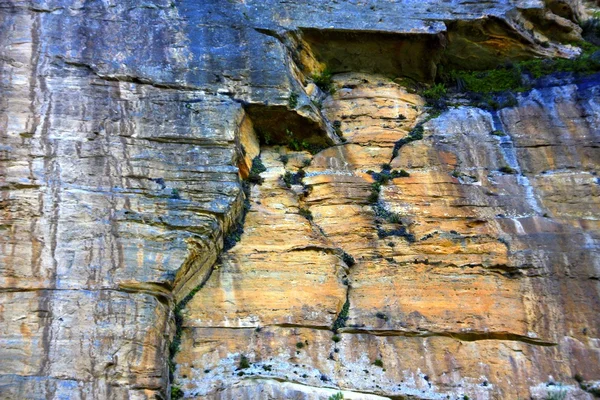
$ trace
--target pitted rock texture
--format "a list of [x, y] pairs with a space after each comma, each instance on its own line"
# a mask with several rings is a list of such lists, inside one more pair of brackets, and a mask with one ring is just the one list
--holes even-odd
[[[577, 55], [578, 21], [586, 12], [581, 1], [392, 1], [388, 2], [282, 1], [116, 1], [6, 0], [0, 2], [0, 372], [0, 399], [169, 399], [172, 384], [180, 385], [186, 397], [227, 398], [326, 398], [341, 389], [347, 398], [420, 397], [543, 398], [562, 381], [573, 398], [590, 398], [571, 378], [578, 372], [588, 389], [598, 385], [598, 105], [598, 78], [541, 88], [519, 97], [519, 106], [494, 114], [463, 106], [425, 123], [425, 139], [407, 144], [392, 158], [394, 143], [426, 117], [422, 99], [387, 79], [401, 76], [431, 82], [439, 65], [483, 68], [516, 58]], [[259, 152], [267, 168], [262, 186], [252, 185], [242, 241], [223, 255], [224, 237], [234, 230], [245, 207], [242, 180], [250, 176], [252, 160]], [[412, 174], [381, 186], [378, 209], [369, 201], [373, 180], [369, 170], [380, 171], [382, 162]], [[328, 67], [333, 73], [362, 72], [335, 76], [336, 94], [327, 97], [308, 78]], [[168, 349], [180, 327], [173, 307], [201, 286], [183, 310], [182, 346], [171, 364]], [[301, 143], [330, 147], [314, 156], [284, 148], [290, 137]], [[307, 176], [287, 187], [279, 176], [303, 167]], [[241, 353], [253, 364], [245, 372], [237, 369]], [[498, 172], [503, 165], [515, 169], [516, 175]], [[506, 137], [489, 136], [492, 129], [504, 130]], [[393, 211], [401, 216], [392, 222], [383, 219]], [[339, 120], [345, 144], [335, 133]], [[384, 367], [370, 365], [381, 358]]]

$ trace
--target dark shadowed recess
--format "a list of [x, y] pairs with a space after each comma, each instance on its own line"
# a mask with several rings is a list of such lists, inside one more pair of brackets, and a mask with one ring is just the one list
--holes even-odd
[[328, 30], [304, 28], [302, 32], [303, 39], [307, 43], [316, 59], [324, 63], [331, 73], [354, 72], [360, 72], [380, 74], [393, 77], [405, 76], [420, 81], [432, 81], [436, 74], [436, 65], [439, 61], [445, 41], [444, 36], [440, 34], [397, 34], [388, 32]]
[[273, 106], [257, 104], [249, 104], [244, 107], [246, 112], [252, 121], [258, 137], [262, 145], [286, 145], [294, 150], [310, 150], [314, 152], [327, 147], [333, 144], [330, 138], [323, 132], [323, 127], [316, 122], [302, 116], [296, 112], [290, 111], [286, 106]]
[[[430, 83], [434, 81], [441, 68], [445, 70], [485, 70], [494, 68], [504, 63], [531, 59], [540, 56], [547, 43], [538, 43], [504, 20], [491, 16], [479, 19], [467, 21], [447, 21], [447, 32], [404, 34], [376, 31], [352, 31], [306, 28], [300, 28], [301, 36], [307, 49], [316, 59], [324, 64], [330, 73], [359, 72], [381, 74], [391, 78], [406, 77], [422, 82]], [[536, 26], [554, 40], [568, 43], [571, 32], [535, 15], [530, 15], [529, 19], [538, 20]], [[299, 66], [306, 71], [307, 66]]]

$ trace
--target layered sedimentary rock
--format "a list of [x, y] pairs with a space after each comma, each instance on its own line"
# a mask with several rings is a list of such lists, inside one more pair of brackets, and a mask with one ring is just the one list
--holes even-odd
[[[89, 2], [8, 0], [0, 3], [0, 321], [0, 399], [169, 398], [172, 385], [191, 398], [324, 398], [343, 390], [346, 398], [541, 398], [564, 391], [572, 398], [589, 398], [600, 380], [598, 226], [598, 79], [554, 81], [518, 97], [518, 105], [494, 113], [464, 105], [431, 119], [421, 97], [406, 90], [398, 76], [431, 82], [440, 67], [487, 67], [505, 61], [537, 56], [572, 56], [580, 51], [571, 42], [578, 39], [585, 8], [578, 2], [500, 1], [481, 3], [462, 1], [345, 2], [209, 1]], [[373, 175], [384, 165], [411, 173], [384, 183], [373, 200]], [[251, 174], [252, 160], [259, 155], [266, 168], [262, 185], [252, 184], [245, 195], [241, 182]], [[329, 96], [309, 81], [326, 67], [334, 74], [335, 93]], [[239, 243], [223, 252], [224, 239], [241, 221], [246, 196], [250, 202]], [[393, 147], [421, 122], [424, 139]], [[316, 154], [292, 150], [298, 147], [325, 148]], [[172, 341], [182, 341], [174, 358], [168, 349]]]
[[[183, 348], [177, 357], [178, 381], [189, 396], [196, 398], [254, 397], [259, 387], [267, 397], [287, 398], [289, 387], [273, 383], [282, 380], [325, 389], [318, 395], [306, 390], [303, 398], [326, 398], [331, 388], [341, 387], [353, 391], [395, 398], [410, 396], [418, 398], [518, 398], [524, 395], [540, 398], [564, 391], [574, 398], [589, 398], [572, 376], [597, 381], [600, 353], [597, 342], [598, 276], [598, 226], [595, 221], [599, 198], [595, 169], [598, 164], [597, 88], [576, 85], [541, 88], [520, 96], [518, 106], [495, 113], [467, 106], [454, 108], [424, 123], [424, 138], [404, 145], [393, 155], [394, 144], [427, 117], [421, 98], [385, 78], [345, 73], [334, 78], [337, 91], [322, 104], [330, 121], [338, 121], [346, 142], [323, 151], [313, 157], [305, 153], [289, 153], [283, 148], [262, 147], [261, 157], [267, 169], [262, 186], [253, 186], [250, 209], [241, 241], [223, 257], [222, 263], [186, 308]], [[410, 172], [410, 177], [399, 177], [382, 186], [377, 204], [370, 198], [373, 172], [385, 164]], [[284, 171], [296, 172], [300, 166], [306, 173], [301, 184], [285, 187]], [[346, 300], [349, 306], [345, 326], [332, 333], [336, 313], [343, 316]], [[243, 369], [238, 362], [245, 356], [253, 365]], [[344, 253], [354, 257], [355, 264], [344, 262]]]

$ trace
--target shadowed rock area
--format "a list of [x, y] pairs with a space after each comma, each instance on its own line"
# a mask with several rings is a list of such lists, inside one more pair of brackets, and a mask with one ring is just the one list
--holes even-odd
[[600, 191], [600, 77], [568, 75], [516, 95], [515, 104], [492, 112], [461, 101], [437, 114], [405, 82], [432, 83], [442, 69], [481, 69], [535, 57], [573, 57], [579, 55], [580, 23], [593, 12], [593, 3], [578, 1], [403, 1], [375, 2], [301, 1], [128, 1], [0, 0], [0, 399], [326, 399], [341, 391], [346, 399], [488, 399], [549, 398], [592, 399], [600, 390], [600, 230], [599, 221]]

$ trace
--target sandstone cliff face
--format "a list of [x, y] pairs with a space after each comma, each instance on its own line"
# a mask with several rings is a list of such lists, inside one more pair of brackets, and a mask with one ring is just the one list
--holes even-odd
[[[577, 1], [412, 2], [231, 2], [213, 1], [87, 2], [10, 0], [0, 3], [0, 186], [0, 359], [0, 399], [167, 399], [176, 385], [189, 398], [279, 398], [324, 399], [341, 390], [347, 398], [543, 398], [564, 393], [570, 398], [589, 399], [600, 383], [600, 266], [599, 247], [600, 82], [597, 78], [552, 80], [518, 97], [517, 105], [492, 112], [462, 104], [436, 116], [393, 75], [431, 82], [439, 65], [461, 68], [476, 62], [483, 68], [510, 59], [578, 54], [568, 43], [579, 37], [584, 5]], [[334, 94], [325, 94], [306, 79], [326, 66], [334, 72]], [[257, 155], [264, 162], [263, 183], [241, 187]], [[372, 186], [382, 168], [410, 173]], [[224, 239], [242, 221], [243, 233], [236, 244]], [[423, 138], [394, 146], [417, 127]], [[298, 148], [309, 146], [325, 148], [313, 155]], [[182, 342], [170, 358], [169, 345]]]

